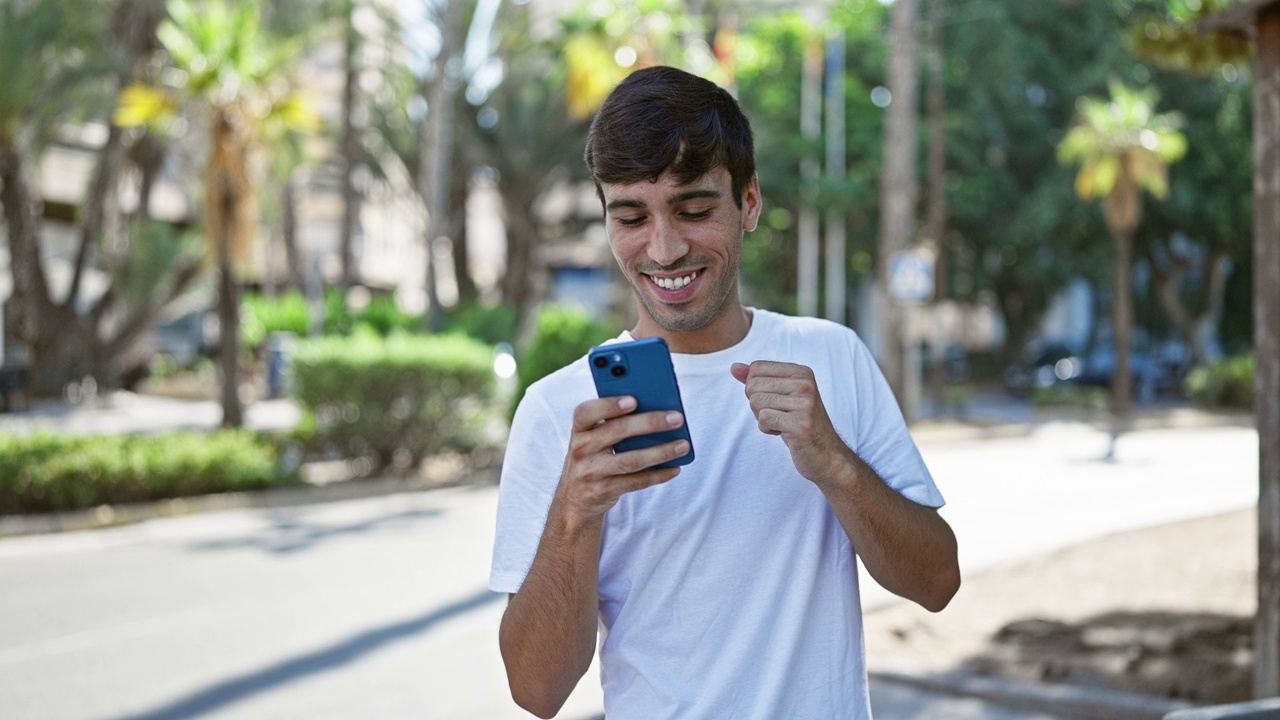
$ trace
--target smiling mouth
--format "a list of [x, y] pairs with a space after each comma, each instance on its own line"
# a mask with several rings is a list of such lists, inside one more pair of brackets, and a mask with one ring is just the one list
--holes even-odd
[[675, 277], [659, 277], [651, 275], [646, 276], [657, 286], [666, 290], [678, 290], [683, 288], [697, 278], [700, 273], [699, 271], [695, 271], [686, 275]]

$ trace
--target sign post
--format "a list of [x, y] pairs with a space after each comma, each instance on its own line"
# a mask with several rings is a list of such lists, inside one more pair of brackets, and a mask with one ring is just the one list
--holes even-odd
[[895, 253], [890, 260], [889, 293], [891, 299], [902, 306], [903, 329], [901, 334], [903, 363], [901, 407], [905, 419], [909, 424], [918, 419], [922, 397], [922, 360], [916, 318], [918, 307], [930, 302], [933, 297], [935, 285], [935, 258], [933, 250], [927, 247], [917, 247]]

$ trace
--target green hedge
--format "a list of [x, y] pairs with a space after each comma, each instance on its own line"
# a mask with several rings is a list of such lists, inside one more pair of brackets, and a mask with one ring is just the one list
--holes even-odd
[[290, 332], [300, 337], [304, 336], [308, 333], [309, 323], [309, 307], [303, 295], [294, 291], [273, 298], [257, 294], [246, 294], [242, 297], [241, 308], [241, 337], [244, 348], [256, 348], [273, 332]]
[[368, 458], [367, 472], [375, 472], [391, 466], [410, 467], [427, 455], [447, 448], [464, 449], [476, 445], [486, 406], [494, 391], [491, 348], [472, 339], [456, 335], [422, 336], [396, 335], [383, 339], [367, 331], [350, 336], [309, 339], [300, 343], [294, 358], [295, 395], [308, 413], [307, 430], [314, 450], [350, 458]]
[[512, 413], [529, 386], [538, 380], [584, 356], [591, 347], [608, 339], [614, 335], [577, 306], [547, 305], [541, 309], [535, 323], [534, 334], [528, 345], [519, 356], [517, 365], [518, 387], [513, 399]]
[[26, 437], [0, 436], [0, 514], [34, 513], [80, 509], [101, 505], [147, 501], [227, 491], [241, 491], [301, 483], [297, 472], [283, 469], [277, 444], [253, 432], [228, 430], [211, 434], [181, 433], [152, 436], [109, 436], [75, 437], [42, 434]]
[[1248, 354], [1224, 359], [1211, 363], [1198, 366], [1189, 373], [1185, 382], [1187, 394], [1198, 404], [1209, 407], [1220, 407], [1244, 409], [1252, 409], [1254, 401], [1255, 356]]
[[[401, 310], [391, 295], [374, 295], [363, 309], [353, 313], [348, 306], [346, 292], [339, 288], [331, 288], [325, 291], [323, 302], [323, 334], [328, 335], [349, 335], [362, 327], [384, 337], [398, 331], [414, 332], [424, 327], [423, 316], [408, 314]], [[241, 338], [245, 348], [257, 348], [272, 332], [290, 332], [301, 338], [308, 334], [310, 325], [310, 309], [306, 298], [296, 290], [271, 298], [254, 292], [243, 295], [241, 305]]]

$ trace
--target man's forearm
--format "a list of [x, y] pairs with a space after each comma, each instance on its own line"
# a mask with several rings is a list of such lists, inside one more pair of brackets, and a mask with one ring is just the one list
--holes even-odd
[[950, 527], [935, 509], [920, 505], [901, 495], [886, 484], [877, 473], [851, 450], [847, 450], [841, 471], [820, 486], [869, 573], [886, 589], [936, 612], [945, 607], [958, 589], [960, 583], [956, 539]]
[[560, 708], [589, 666], [594, 653], [598, 616], [598, 581], [602, 518], [577, 523], [565, 513], [559, 502], [553, 502], [536, 556], [522, 587], [511, 599], [502, 619], [499, 641], [513, 697], [520, 706], [540, 717], [552, 717]]

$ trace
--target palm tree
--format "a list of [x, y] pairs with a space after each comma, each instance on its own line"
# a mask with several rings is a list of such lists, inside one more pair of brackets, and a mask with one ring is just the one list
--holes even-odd
[[1144, 190], [1160, 200], [1168, 196], [1168, 166], [1182, 157], [1188, 148], [1185, 138], [1178, 130], [1183, 120], [1177, 113], [1154, 114], [1158, 93], [1154, 90], [1133, 90], [1114, 80], [1109, 83], [1111, 101], [1086, 98], [1078, 100], [1076, 121], [1058, 146], [1058, 158], [1063, 164], [1080, 164], [1075, 186], [1077, 195], [1085, 200], [1102, 199], [1104, 220], [1114, 240], [1112, 317], [1115, 346], [1115, 362], [1110, 395], [1112, 413], [1118, 418], [1127, 415], [1131, 407], [1131, 378], [1128, 365], [1133, 312], [1130, 286], [1133, 236], [1142, 218], [1142, 195]]
[[204, 172], [203, 222], [208, 242], [219, 269], [220, 366], [222, 374], [223, 426], [235, 427], [243, 424], [243, 409], [238, 392], [239, 360], [239, 310], [237, 270], [244, 263], [257, 228], [256, 177], [252, 157], [270, 141], [290, 130], [314, 130], [319, 122], [288, 77], [287, 64], [299, 54], [299, 44], [266, 36], [258, 2], [169, 0], [169, 19], [162, 23], [157, 33], [177, 72], [168, 74], [171, 84], [133, 85], [123, 94], [115, 121], [122, 126], [156, 123], [184, 109], [207, 128], [208, 157]]

